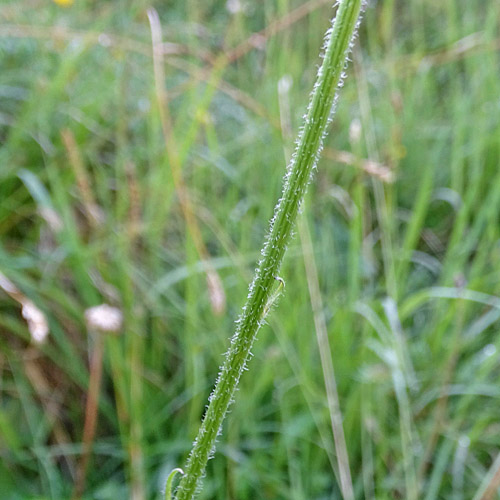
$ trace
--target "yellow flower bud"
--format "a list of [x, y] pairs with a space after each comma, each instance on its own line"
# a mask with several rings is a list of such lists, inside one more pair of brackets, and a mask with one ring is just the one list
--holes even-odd
[[75, 0], [53, 0], [53, 2], [60, 6], [64, 7], [68, 7], [72, 5], [74, 1]]

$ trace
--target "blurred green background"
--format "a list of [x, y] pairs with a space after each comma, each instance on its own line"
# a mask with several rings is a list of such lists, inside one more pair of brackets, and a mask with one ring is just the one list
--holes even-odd
[[[320, 60], [318, 55], [333, 12], [331, 2], [320, 0], [218, 1], [2, 0], [0, 8], [0, 489], [2, 499], [77, 499], [79, 487], [85, 499], [159, 499], [167, 473], [186, 458], [246, 294]], [[500, 3], [494, 0], [381, 0], [369, 2], [322, 157], [308, 193], [301, 224], [281, 270], [287, 289], [260, 335], [209, 469], [200, 499], [341, 499], [338, 466], [324, 376], [325, 358], [332, 356], [355, 499], [500, 499], [500, 362], [498, 357], [500, 305]], [[85, 310], [104, 302], [120, 309], [124, 321], [118, 333], [95, 332], [85, 321]], [[88, 403], [90, 372], [101, 387], [98, 410]], [[50, 332], [44, 342], [36, 342], [29, 332], [46, 318]], [[33, 305], [44, 315], [28, 324], [20, 312]], [[97, 418], [96, 432], [83, 444], [83, 428]], [[99, 382], [99, 352], [104, 372]], [[153, 52], [151, 28], [157, 40]]]

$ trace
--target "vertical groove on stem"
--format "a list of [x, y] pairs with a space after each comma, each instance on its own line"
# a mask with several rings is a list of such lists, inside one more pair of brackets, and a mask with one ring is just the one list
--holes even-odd
[[282, 196], [276, 206], [270, 229], [254, 279], [251, 285], [248, 297], [221, 369], [205, 415], [194, 444], [176, 494], [176, 500], [190, 500], [194, 498], [205, 470], [206, 464], [213, 453], [217, 436], [248, 358], [258, 330], [265, 318], [264, 312], [272, 291], [300, 206], [313, 170], [317, 162], [322, 146], [322, 140], [334, 106], [336, 90], [344, 76], [343, 72], [359, 20], [363, 0], [343, 0], [338, 3], [339, 7], [332, 26], [327, 32], [325, 40], [323, 62], [319, 70], [301, 132], [297, 141], [295, 151], [286, 174]]

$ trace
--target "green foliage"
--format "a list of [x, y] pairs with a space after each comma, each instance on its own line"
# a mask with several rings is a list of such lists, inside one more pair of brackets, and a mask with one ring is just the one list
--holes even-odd
[[[86, 481], [85, 498], [159, 498], [169, 472], [186, 459], [205, 409], [205, 403], [247, 290], [280, 186], [291, 141], [299, 128], [316, 72], [317, 54], [333, 11], [328, 3], [314, 2], [300, 19], [285, 17], [303, 2], [284, 0], [253, 3], [233, 15], [224, 2], [156, 2], [166, 43], [165, 76], [174, 141], [210, 264], [220, 277], [228, 306], [224, 315], [215, 315], [206, 281], [207, 261], [201, 258], [186, 223], [172, 179], [157, 102], [147, 10], [152, 2], [79, 1], [68, 7], [23, 1], [0, 2], [0, 271], [47, 315], [51, 332], [45, 345], [33, 345], [18, 302], [0, 290], [0, 490], [5, 498], [70, 498], [81, 452], [92, 338], [87, 336], [83, 312], [102, 301], [118, 306], [124, 314], [123, 332], [105, 339], [98, 425]], [[498, 463], [500, 271], [500, 198], [498, 97], [500, 93], [498, 48], [500, 5], [493, 0], [387, 1], [369, 5], [332, 127], [302, 214], [310, 231], [325, 324], [330, 342], [355, 498], [473, 498], [488, 488]], [[317, 311], [313, 306], [300, 239], [291, 240], [281, 272], [287, 289], [254, 346], [250, 372], [241, 381], [214, 459], [210, 461], [200, 499], [340, 499], [338, 468], [319, 350], [315, 337]], [[248, 51], [222, 69], [211, 66], [223, 49], [227, 52], [267, 26], [275, 26], [250, 42]], [[61, 135], [67, 129], [73, 136], [91, 197]], [[366, 169], [366, 158], [389, 168], [395, 182], [387, 183]]]

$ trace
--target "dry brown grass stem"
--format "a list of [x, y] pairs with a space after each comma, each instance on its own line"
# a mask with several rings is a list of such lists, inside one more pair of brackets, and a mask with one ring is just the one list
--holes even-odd
[[343, 164], [358, 167], [366, 173], [386, 183], [390, 183], [394, 182], [395, 178], [393, 170], [388, 166], [376, 161], [368, 159], [359, 158], [352, 153], [346, 151], [336, 150], [329, 148], [325, 148], [323, 154], [327, 158]]
[[205, 264], [207, 285], [212, 309], [215, 314], [220, 315], [225, 311], [226, 299], [225, 294], [220, 277], [211, 263], [210, 255], [205, 245], [195, 214], [195, 210], [183, 178], [181, 161], [174, 135], [174, 129], [169, 111], [169, 102], [165, 84], [165, 78], [163, 65], [162, 36], [160, 21], [157, 12], [153, 9], [148, 9], [148, 16], [152, 34], [153, 56], [156, 94], [161, 124], [173, 182], [188, 230], [200, 259]]
[[84, 427], [82, 441], [83, 450], [80, 462], [78, 466], [72, 498], [74, 500], [80, 499], [85, 489], [86, 477], [96, 431], [98, 411], [99, 394], [102, 376], [104, 344], [102, 334], [97, 333], [93, 339], [95, 343], [92, 352], [90, 362], [90, 374], [85, 413]]
[[61, 133], [61, 137], [68, 156], [69, 162], [74, 172], [77, 185], [82, 201], [82, 209], [87, 221], [91, 227], [97, 227], [104, 219], [103, 213], [96, 201], [89, 176], [83, 160], [82, 155], [72, 131], [68, 129], [64, 129]]
[[326, 4], [332, 4], [331, 0], [311, 0], [304, 3], [283, 17], [272, 22], [262, 30], [253, 34], [235, 47], [225, 54], [230, 64], [256, 48], [262, 48], [266, 41], [280, 32], [285, 30], [318, 8]]

